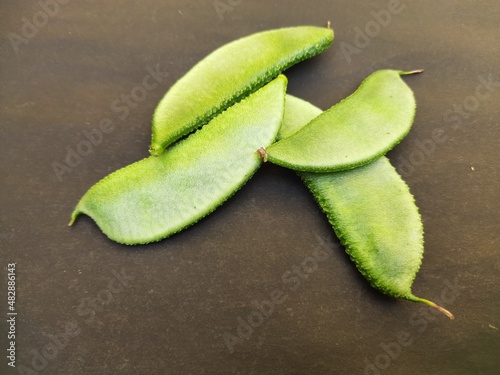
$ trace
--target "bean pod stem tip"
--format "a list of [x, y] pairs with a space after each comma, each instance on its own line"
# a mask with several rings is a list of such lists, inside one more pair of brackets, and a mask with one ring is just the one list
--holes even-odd
[[262, 147], [257, 150], [257, 154], [262, 158], [263, 162], [267, 162], [268, 158], [268, 155], [266, 149], [263, 147]]
[[454, 315], [449, 311], [441, 306], [433, 302], [423, 298], [415, 297], [414, 299], [412, 298], [411, 300], [416, 302], [420, 302], [432, 307], [436, 309], [445, 315], [449, 318], [453, 320], [454, 319]]
[[400, 75], [406, 75], [419, 74], [424, 72], [424, 69], [414, 69], [416, 70], [408, 71], [402, 71], [401, 70]]

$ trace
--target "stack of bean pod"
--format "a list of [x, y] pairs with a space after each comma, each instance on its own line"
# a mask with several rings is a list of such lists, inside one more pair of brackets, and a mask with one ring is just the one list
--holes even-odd
[[260, 32], [232, 42], [216, 50], [202, 60], [170, 88], [155, 110], [150, 150], [151, 156], [112, 173], [90, 188], [75, 207], [70, 224], [81, 214], [89, 215], [110, 239], [126, 245], [144, 244], [164, 239], [195, 223], [213, 211], [241, 188], [265, 161], [295, 170], [312, 193], [356, 266], [373, 287], [390, 296], [427, 304], [454, 318], [451, 313], [431, 301], [412, 295], [411, 286], [421, 264], [423, 253], [423, 228], [418, 209], [407, 185], [384, 155], [405, 137], [412, 125], [416, 107], [413, 93], [401, 77], [418, 71], [379, 70], [367, 77], [353, 94], [324, 112], [308, 102], [286, 94], [287, 79], [281, 73], [292, 65], [321, 53], [333, 42], [333, 30], [329, 27], [300, 26]]

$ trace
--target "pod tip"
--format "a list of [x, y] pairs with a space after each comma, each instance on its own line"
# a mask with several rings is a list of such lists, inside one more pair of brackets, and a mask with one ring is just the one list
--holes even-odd
[[449, 311], [441, 306], [431, 301], [430, 301], [423, 299], [422, 298], [422, 302], [436, 309], [445, 315], [449, 318], [453, 320], [454, 319], [454, 315]]
[[451, 312], [444, 308], [439, 305], [436, 304], [430, 305], [435, 308], [442, 313], [452, 320], [456, 318], [454, 316]]
[[424, 69], [414, 69], [416, 70], [408, 71], [403, 71], [399, 73], [402, 75], [406, 75], [419, 74], [424, 72]]
[[68, 224], [68, 226], [72, 226], [74, 223], [76, 219], [79, 214], [80, 213], [74, 212], [73, 212], [71, 216], [71, 218]]
[[415, 302], [420, 302], [425, 304], [436, 309], [445, 315], [449, 318], [453, 320], [454, 319], [454, 315], [449, 311], [441, 306], [433, 302], [426, 299], [421, 298], [417, 297], [414, 297], [409, 299]]
[[327, 22], [327, 29], [331, 29], [331, 22], [329, 19]]

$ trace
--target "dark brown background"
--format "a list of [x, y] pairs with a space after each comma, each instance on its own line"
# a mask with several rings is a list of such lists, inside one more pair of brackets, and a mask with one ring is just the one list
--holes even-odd
[[[22, 33], [23, 17], [32, 21], [41, 8], [37, 2], [0, 2], [1, 219], [1, 266], [2, 374], [17, 374], [37, 366], [40, 374], [370, 374], [500, 374], [499, 241], [499, 73], [500, 7], [499, 1], [401, 1], [404, 8], [376, 33], [373, 11], [387, 10], [389, 1], [160, 1], [73, 1], [60, 7], [32, 37], [15, 50], [8, 38]], [[152, 111], [168, 87], [210, 51], [236, 38], [265, 29], [304, 24], [324, 25], [330, 19], [336, 34], [334, 45], [323, 55], [289, 70], [289, 91], [325, 109], [351, 93], [366, 75], [379, 68], [426, 69], [424, 74], [405, 79], [415, 92], [418, 108], [414, 127], [408, 137], [388, 155], [409, 184], [420, 208], [426, 231], [426, 254], [414, 286], [415, 293], [431, 299], [447, 298], [446, 306], [456, 314], [455, 322], [429, 313], [429, 309], [406, 301], [393, 301], [372, 290], [353, 267], [309, 193], [293, 173], [266, 164], [248, 184], [226, 204], [197, 225], [171, 238], [148, 246], [128, 247], [109, 241], [88, 217], [81, 218], [73, 228], [66, 227], [72, 208], [87, 189], [105, 175], [147, 155]], [[274, 289], [285, 291], [288, 299], [230, 353], [223, 339], [225, 331], [237, 335], [238, 317], [245, 318], [255, 310], [251, 302], [266, 300]], [[6, 264], [17, 261], [17, 371], [5, 366]], [[75, 149], [104, 117], [113, 120], [114, 130], [59, 181], [51, 164], [64, 161], [69, 148]], [[112, 107], [113, 102], [130, 93], [155, 66], [169, 75], [125, 116]], [[300, 265], [320, 244], [319, 238], [328, 243], [322, 247], [330, 254], [295, 291], [282, 281], [282, 275]], [[356, 28], [374, 27], [368, 45], [348, 57], [343, 51], [348, 44], [355, 47]], [[71, 322], [78, 330], [55, 353], [50, 351], [51, 336], [60, 335]], [[107, 284], [121, 271], [130, 278], [118, 293], [111, 293]], [[402, 333], [412, 343], [398, 351], [394, 343]], [[476, 91], [484, 78], [498, 82], [488, 90]], [[464, 104], [470, 109], [453, 119], [449, 111]], [[31, 363], [48, 346], [50, 361]], [[441, 130], [443, 142], [430, 144], [434, 128]], [[397, 355], [390, 359], [382, 346], [389, 345]], [[108, 302], [90, 308], [87, 298]], [[452, 294], [447, 291], [448, 283], [460, 285]], [[217, 14], [216, 5], [226, 4], [226, 12]], [[423, 144], [430, 148], [426, 155], [420, 150]]]

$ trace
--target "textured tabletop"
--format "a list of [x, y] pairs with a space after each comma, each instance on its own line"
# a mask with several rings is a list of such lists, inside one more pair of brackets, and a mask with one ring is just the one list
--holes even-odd
[[[496, 375], [500, 373], [499, 197], [500, 3], [494, 0], [434, 1], [346, 1], [153, 0], [91, 1], [44, 0], [0, 3], [0, 167], [1, 185], [0, 266], [1, 374], [81, 375], [88, 374], [271, 374], [275, 375], [384, 374]], [[388, 155], [413, 192], [425, 226], [425, 255], [414, 285], [415, 294], [440, 302], [457, 316], [453, 321], [414, 303], [389, 299], [370, 287], [353, 265], [309, 192], [293, 172], [267, 164], [228, 202], [193, 227], [152, 245], [129, 247], [109, 241], [90, 218], [81, 216], [72, 228], [67, 227], [73, 207], [90, 186], [109, 173], [148, 155], [153, 109], [169, 87], [203, 57], [223, 44], [258, 31], [294, 25], [325, 25], [329, 19], [335, 32], [334, 44], [326, 52], [287, 71], [289, 92], [326, 109], [353, 92], [367, 75], [378, 69], [426, 69], [423, 74], [404, 77], [417, 99], [417, 113], [411, 133]], [[7, 265], [15, 262], [16, 287], [15, 324], [8, 322]], [[10, 327], [15, 329], [16, 368], [8, 367], [8, 352]]]

